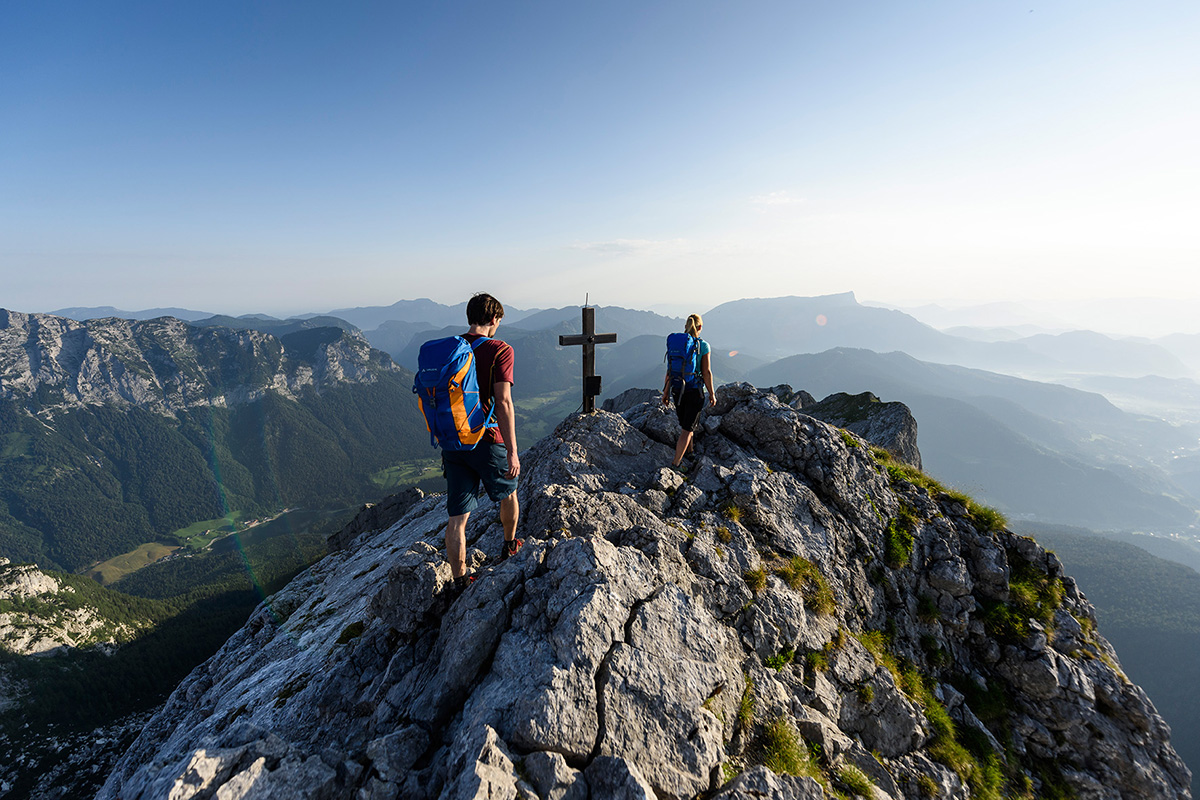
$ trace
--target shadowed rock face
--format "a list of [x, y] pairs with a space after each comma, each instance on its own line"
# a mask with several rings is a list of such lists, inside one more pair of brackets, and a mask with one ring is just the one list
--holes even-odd
[[917, 468], [922, 469], [921, 456], [917, 446], [917, 423], [907, 406], [899, 402], [883, 402], [869, 391], [856, 395], [836, 393], [817, 403], [800, 406], [802, 413], [836, 426], [845, 428], [872, 443], [887, 450], [901, 460]]
[[[989, 532], [958, 503], [888, 477], [864, 447], [749, 385], [724, 386], [697, 439], [698, 461], [685, 477], [666, 469], [678, 431], [675, 415], [652, 402], [570, 419], [522, 456], [522, 552], [500, 563], [501, 532], [495, 504], [483, 504], [467, 527], [476, 582], [456, 595], [441, 551], [445, 498], [420, 498], [387, 530], [367, 530], [267, 601], [221, 651], [184, 681], [111, 774], [99, 798], [226, 797], [381, 798], [691, 798], [820, 798], [851, 765], [872, 781], [874, 797], [976, 797], [989, 758], [1035, 797], [1065, 787], [1086, 798], [1189, 797], [1189, 773], [1169, 745], [1169, 732], [1142, 691], [1122, 677], [1112, 648], [1094, 632], [1095, 613], [1053, 555], [1008, 531]], [[776, 723], [821, 749], [816, 778], [778, 775], [766, 769], [768, 730]], [[1030, 584], [1054, 599], [1035, 624], [1022, 617]], [[896, 556], [896, 520], [910, 520], [911, 548]]]

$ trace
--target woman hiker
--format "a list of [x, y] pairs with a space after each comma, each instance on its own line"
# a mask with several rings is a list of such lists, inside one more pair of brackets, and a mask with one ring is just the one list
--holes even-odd
[[700, 315], [692, 314], [686, 319], [684, 334], [671, 334], [668, 338], [667, 357], [668, 365], [662, 397], [662, 404], [666, 406], [673, 393], [678, 419], [682, 429], [676, 445], [673, 467], [679, 468], [685, 455], [691, 446], [701, 411], [705, 404], [705, 388], [707, 392], [709, 406], [715, 406], [716, 401], [710, 364], [710, 345], [699, 337], [703, 322]]

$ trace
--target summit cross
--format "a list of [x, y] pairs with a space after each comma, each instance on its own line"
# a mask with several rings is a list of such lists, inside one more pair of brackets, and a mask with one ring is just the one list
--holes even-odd
[[601, 393], [601, 376], [595, 375], [595, 344], [616, 343], [617, 337], [616, 333], [598, 334], [594, 332], [595, 324], [594, 320], [595, 308], [585, 305], [582, 309], [582, 335], [559, 335], [559, 346], [582, 346], [583, 413], [593, 413], [595, 409], [595, 397]]

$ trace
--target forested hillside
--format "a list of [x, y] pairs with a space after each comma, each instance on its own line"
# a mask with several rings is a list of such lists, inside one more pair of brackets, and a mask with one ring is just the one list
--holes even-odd
[[54, 317], [3, 312], [0, 327], [0, 552], [15, 561], [74, 571], [154, 541], [171, 541], [171, 533], [198, 521], [270, 515], [288, 507], [329, 508], [362, 503], [385, 490], [376, 473], [430, 453], [425, 427], [411, 393], [411, 374], [368, 345], [360, 335], [334, 326], [299, 330], [277, 338], [261, 332], [187, 326], [177, 320], [96, 320], [82, 324]]
[[217, 518], [236, 511], [259, 515], [294, 506], [320, 508], [359, 503], [379, 493], [369, 476], [406, 458], [426, 454], [429, 440], [410, 393], [411, 376], [402, 373], [381, 375], [377, 383], [343, 387], [320, 395], [309, 393], [296, 402], [270, 392], [254, 402], [233, 409], [209, 407], [188, 411], [173, 419], [144, 410], [97, 407], [69, 411], [53, 420], [52, 427], [23, 412], [11, 401], [0, 401], [0, 426], [5, 431], [0, 459], [0, 550], [13, 559], [76, 571], [200, 520]]

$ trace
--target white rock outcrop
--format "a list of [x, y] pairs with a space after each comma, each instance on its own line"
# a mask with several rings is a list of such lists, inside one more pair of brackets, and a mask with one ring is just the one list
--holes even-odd
[[16, 655], [31, 656], [51, 656], [66, 649], [111, 644], [129, 639], [133, 632], [128, 626], [108, 620], [94, 607], [76, 602], [74, 586], [66, 585], [32, 565], [12, 565], [5, 558], [0, 566], [0, 649]]
[[[1058, 562], [1033, 542], [985, 525], [954, 500], [892, 478], [861, 442], [746, 385], [724, 386], [698, 440], [698, 460], [685, 478], [665, 470], [677, 430], [674, 416], [653, 403], [629, 404], [624, 412], [572, 417], [522, 456], [523, 551], [501, 563], [497, 508], [484, 503], [467, 527], [476, 581], [457, 594], [442, 555], [445, 498], [417, 497], [385, 530], [365, 530], [264, 603], [224, 648], [183, 682], [110, 774], [100, 800], [182, 797], [397, 798], [821, 798], [869, 780], [872, 798], [972, 798], [999, 782], [1037, 797], [1062, 789], [1082, 798], [1189, 798], [1190, 773], [1170, 746], [1169, 731], [1143, 692], [1123, 678], [1111, 647], [1095, 631], [1094, 611]], [[810, 775], [780, 774], [811, 758]], [[793, 766], [777, 757], [790, 743]], [[1029, 605], [1030, 585], [1044, 607]]]

